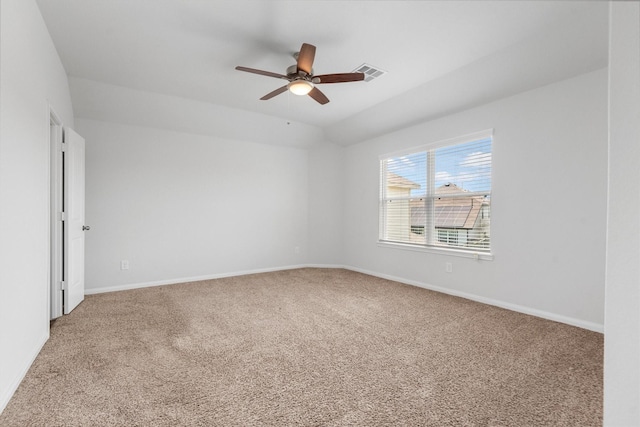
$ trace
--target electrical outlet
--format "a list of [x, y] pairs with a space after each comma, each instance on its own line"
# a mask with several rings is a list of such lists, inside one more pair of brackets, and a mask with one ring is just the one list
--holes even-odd
[[127, 260], [122, 260], [121, 263], [121, 270], [128, 270], [129, 268], [129, 261]]
[[445, 271], [448, 273], [452, 273], [452, 263], [450, 262], [446, 262], [445, 267]]

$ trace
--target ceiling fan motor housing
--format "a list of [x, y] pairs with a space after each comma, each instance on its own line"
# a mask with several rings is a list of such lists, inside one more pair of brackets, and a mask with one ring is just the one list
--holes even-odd
[[[298, 68], [296, 63], [293, 65], [289, 66], [286, 71], [287, 76], [291, 78], [298, 76], [301, 77], [306, 77], [304, 71], [302, 71], [298, 72]], [[312, 68], [310, 76], [311, 75], [313, 75], [313, 70]]]

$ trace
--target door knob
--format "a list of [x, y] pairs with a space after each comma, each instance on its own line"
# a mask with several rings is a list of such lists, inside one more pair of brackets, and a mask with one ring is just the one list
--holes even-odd
[[83, 231], [88, 231], [90, 230], [90, 226], [83, 225], [82, 228]]

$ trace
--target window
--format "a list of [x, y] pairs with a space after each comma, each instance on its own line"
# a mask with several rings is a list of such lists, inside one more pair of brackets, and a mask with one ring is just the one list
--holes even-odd
[[448, 244], [453, 246], [457, 246], [458, 242], [458, 230], [454, 230], [438, 228], [437, 230], [438, 234], [438, 242]]
[[392, 155], [381, 157], [380, 204], [380, 241], [412, 245], [420, 247], [447, 248], [477, 252], [490, 252], [491, 171], [492, 155], [492, 131], [478, 133]]

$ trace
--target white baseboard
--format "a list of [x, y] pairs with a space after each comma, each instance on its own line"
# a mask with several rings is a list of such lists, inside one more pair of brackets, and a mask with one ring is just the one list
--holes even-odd
[[506, 309], [578, 327], [600, 333], [604, 333], [604, 325], [523, 306], [485, 297], [416, 281], [350, 266], [333, 264], [303, 264], [242, 271], [231, 272], [201, 276], [180, 278], [158, 281], [130, 284], [108, 287], [89, 289], [85, 290], [86, 295], [140, 288], [206, 280], [245, 275], [303, 268], [320, 268], [345, 269], [373, 276], [443, 293]]
[[11, 381], [8, 387], [1, 392], [0, 399], [0, 414], [4, 411], [10, 400], [21, 383], [38, 355], [49, 338], [49, 330], [47, 326], [47, 332], [38, 342], [35, 347], [30, 353], [29, 357], [25, 361], [24, 365], [20, 369], [18, 373]]
[[345, 269], [347, 268], [343, 265], [335, 264], [308, 264], [304, 265], [304, 268], [317, 268], [336, 269]]
[[259, 269], [230, 272], [199, 276], [195, 276], [169, 279], [165, 280], [136, 283], [127, 284], [107, 287], [93, 288], [85, 289], [85, 295], [97, 294], [102, 293], [151, 287], [168, 285], [181, 283], [192, 282], [238, 276], [279, 271], [289, 270], [308, 267], [307, 265], [292, 265], [290, 266], [283, 266]]
[[342, 266], [346, 269], [377, 277], [419, 287], [454, 296], [460, 297], [474, 301], [542, 318], [578, 327], [600, 333], [604, 333], [604, 325], [579, 319], [569, 317], [537, 309], [510, 303], [455, 290], [432, 285], [416, 281], [371, 271], [350, 266]]

